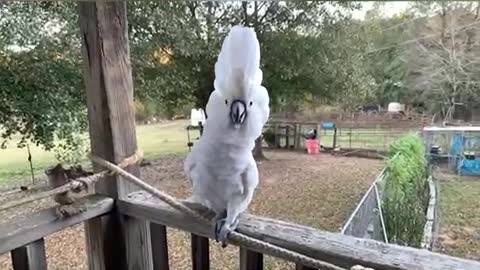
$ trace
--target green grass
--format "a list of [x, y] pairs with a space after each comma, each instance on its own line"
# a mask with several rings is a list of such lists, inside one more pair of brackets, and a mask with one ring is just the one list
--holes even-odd
[[441, 181], [440, 192], [441, 221], [442, 233], [440, 242], [444, 253], [456, 256], [476, 259], [480, 259], [480, 242], [478, 239], [480, 231], [480, 179], [472, 177], [454, 177], [448, 181]]
[[[186, 121], [177, 121], [165, 124], [143, 125], [137, 126], [137, 136], [139, 148], [144, 151], [145, 158], [152, 159], [161, 157], [162, 155], [184, 153], [188, 151], [187, 142]], [[0, 150], [0, 182], [10, 181], [30, 176], [30, 166], [28, 160], [28, 155], [26, 147], [21, 149], [16, 147], [16, 138], [8, 144], [8, 148]], [[35, 175], [42, 174], [45, 168], [57, 163], [53, 152], [43, 150], [42, 148], [30, 144]], [[192, 131], [191, 136], [192, 140], [198, 137], [198, 131]]]

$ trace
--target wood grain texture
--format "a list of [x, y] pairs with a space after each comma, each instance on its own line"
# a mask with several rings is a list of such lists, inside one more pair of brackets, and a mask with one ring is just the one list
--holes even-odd
[[239, 254], [240, 252], [240, 270], [263, 270], [263, 254], [252, 251], [245, 248], [240, 247]]
[[305, 266], [298, 264], [296, 264], [295, 270], [317, 270], [317, 269]]
[[[103, 222], [102, 217], [96, 217], [84, 223], [85, 232], [86, 250], [86, 254], [100, 254], [103, 250], [104, 244], [102, 239], [105, 239], [103, 228]], [[105, 270], [105, 263], [104, 256], [87, 256], [88, 269]]]
[[[374, 240], [362, 239], [340, 234], [321, 231], [313, 228], [252, 215], [244, 215], [239, 226], [239, 232], [284, 248], [304, 254], [313, 258], [325, 261], [346, 268], [350, 268], [356, 265], [360, 265], [378, 270], [410, 270], [414, 269], [431, 270], [452, 270], [456, 269], [469, 270], [480, 270], [480, 262], [435, 253], [425, 250], [417, 249], [382, 243]], [[132, 196], [127, 200], [122, 200], [117, 203], [117, 210], [125, 214], [147, 219], [171, 227], [190, 232], [206, 237], [212, 237], [212, 231], [210, 225], [200, 223], [160, 201], [151, 198], [140, 191], [137, 196]], [[273, 256], [268, 250], [257, 250], [253, 247], [245, 246], [246, 249]]]
[[191, 234], [191, 243], [192, 265], [192, 269], [195, 270], [208, 270], [210, 269], [209, 246], [209, 238], [204, 237], [193, 234]]
[[11, 251], [12, 259], [12, 265], [14, 270], [47, 270], [47, 263], [45, 250], [45, 246], [43, 238], [42, 238], [24, 246], [15, 249]]
[[168, 270], [170, 269], [169, 265], [168, 252], [167, 231], [165, 226], [158, 224], [152, 223], [150, 224], [151, 232], [151, 242], [152, 248], [153, 264], [154, 270]]
[[[117, 164], [137, 151], [133, 98], [133, 85], [127, 29], [126, 2], [122, 1], [102, 2], [79, 2], [79, 22], [82, 41], [82, 47], [84, 79], [86, 90], [90, 140], [92, 154]], [[88, 249], [89, 262], [99, 262], [103, 261], [105, 269], [143, 269], [148, 270], [153, 269], [151, 250], [150, 227], [148, 221], [136, 220], [132, 217], [126, 218], [113, 213], [102, 222], [86, 226], [86, 230], [98, 230], [86, 232], [90, 238], [87, 243], [102, 248], [104, 252], [92, 251], [95, 249]], [[113, 176], [108, 179], [99, 182], [95, 188], [97, 193], [106, 195], [116, 199], [125, 197], [128, 193], [137, 189], [134, 185], [126, 181], [119, 176]], [[125, 170], [139, 177], [140, 170], [138, 165], [132, 165]], [[90, 269], [104, 269], [96, 263], [91, 263]], [[104, 169], [94, 164], [95, 173]], [[93, 258], [97, 256], [102, 256], [105, 258]]]
[[78, 200], [72, 205], [82, 207], [85, 211], [77, 215], [65, 218], [59, 219], [56, 213], [56, 207], [37, 212], [23, 219], [14, 221], [0, 226], [0, 255], [14, 249], [25, 245], [71, 226], [101, 215], [108, 213], [113, 209], [114, 201], [113, 199], [98, 195], [92, 195]]

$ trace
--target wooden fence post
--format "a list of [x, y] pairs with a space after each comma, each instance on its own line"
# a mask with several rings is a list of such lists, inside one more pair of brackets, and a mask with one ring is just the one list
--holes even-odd
[[209, 246], [209, 239], [192, 233], [191, 236], [191, 243], [192, 265], [192, 269], [195, 270], [208, 270], [210, 269]]
[[[84, 74], [84, 81], [86, 90], [91, 148], [93, 154], [112, 162], [117, 163], [134, 154], [137, 149], [133, 96], [133, 87], [127, 29], [126, 2], [78, 2], [79, 22], [81, 34]], [[87, 249], [90, 269], [142, 269], [149, 270], [153, 269], [149, 222], [130, 217], [126, 217], [114, 213], [100, 219], [90, 221], [86, 223]], [[112, 177], [98, 183], [95, 188], [96, 192], [118, 199], [122, 199], [137, 188], [117, 176]], [[125, 169], [138, 177], [140, 172], [138, 165], [133, 165]], [[94, 172], [104, 170], [94, 164]]]
[[14, 270], [47, 270], [47, 265], [45, 249], [44, 242], [43, 238], [27, 245], [16, 249], [11, 251], [12, 261], [12, 265]]
[[240, 270], [263, 270], [263, 254], [259, 253], [240, 247]]

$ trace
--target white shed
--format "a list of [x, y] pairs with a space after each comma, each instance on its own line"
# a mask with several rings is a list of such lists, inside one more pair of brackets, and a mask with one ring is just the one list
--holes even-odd
[[392, 102], [388, 104], [388, 112], [394, 112], [398, 113], [399, 112], [404, 112], [405, 110], [405, 105], [397, 102]]

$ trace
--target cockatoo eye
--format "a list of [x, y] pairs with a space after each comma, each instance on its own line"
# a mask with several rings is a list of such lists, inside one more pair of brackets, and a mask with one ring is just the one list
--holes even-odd
[[251, 100], [249, 104], [251, 107], [253, 104], [253, 102]]
[[225, 99], [225, 104], [228, 105], [228, 101], [229, 100]]

